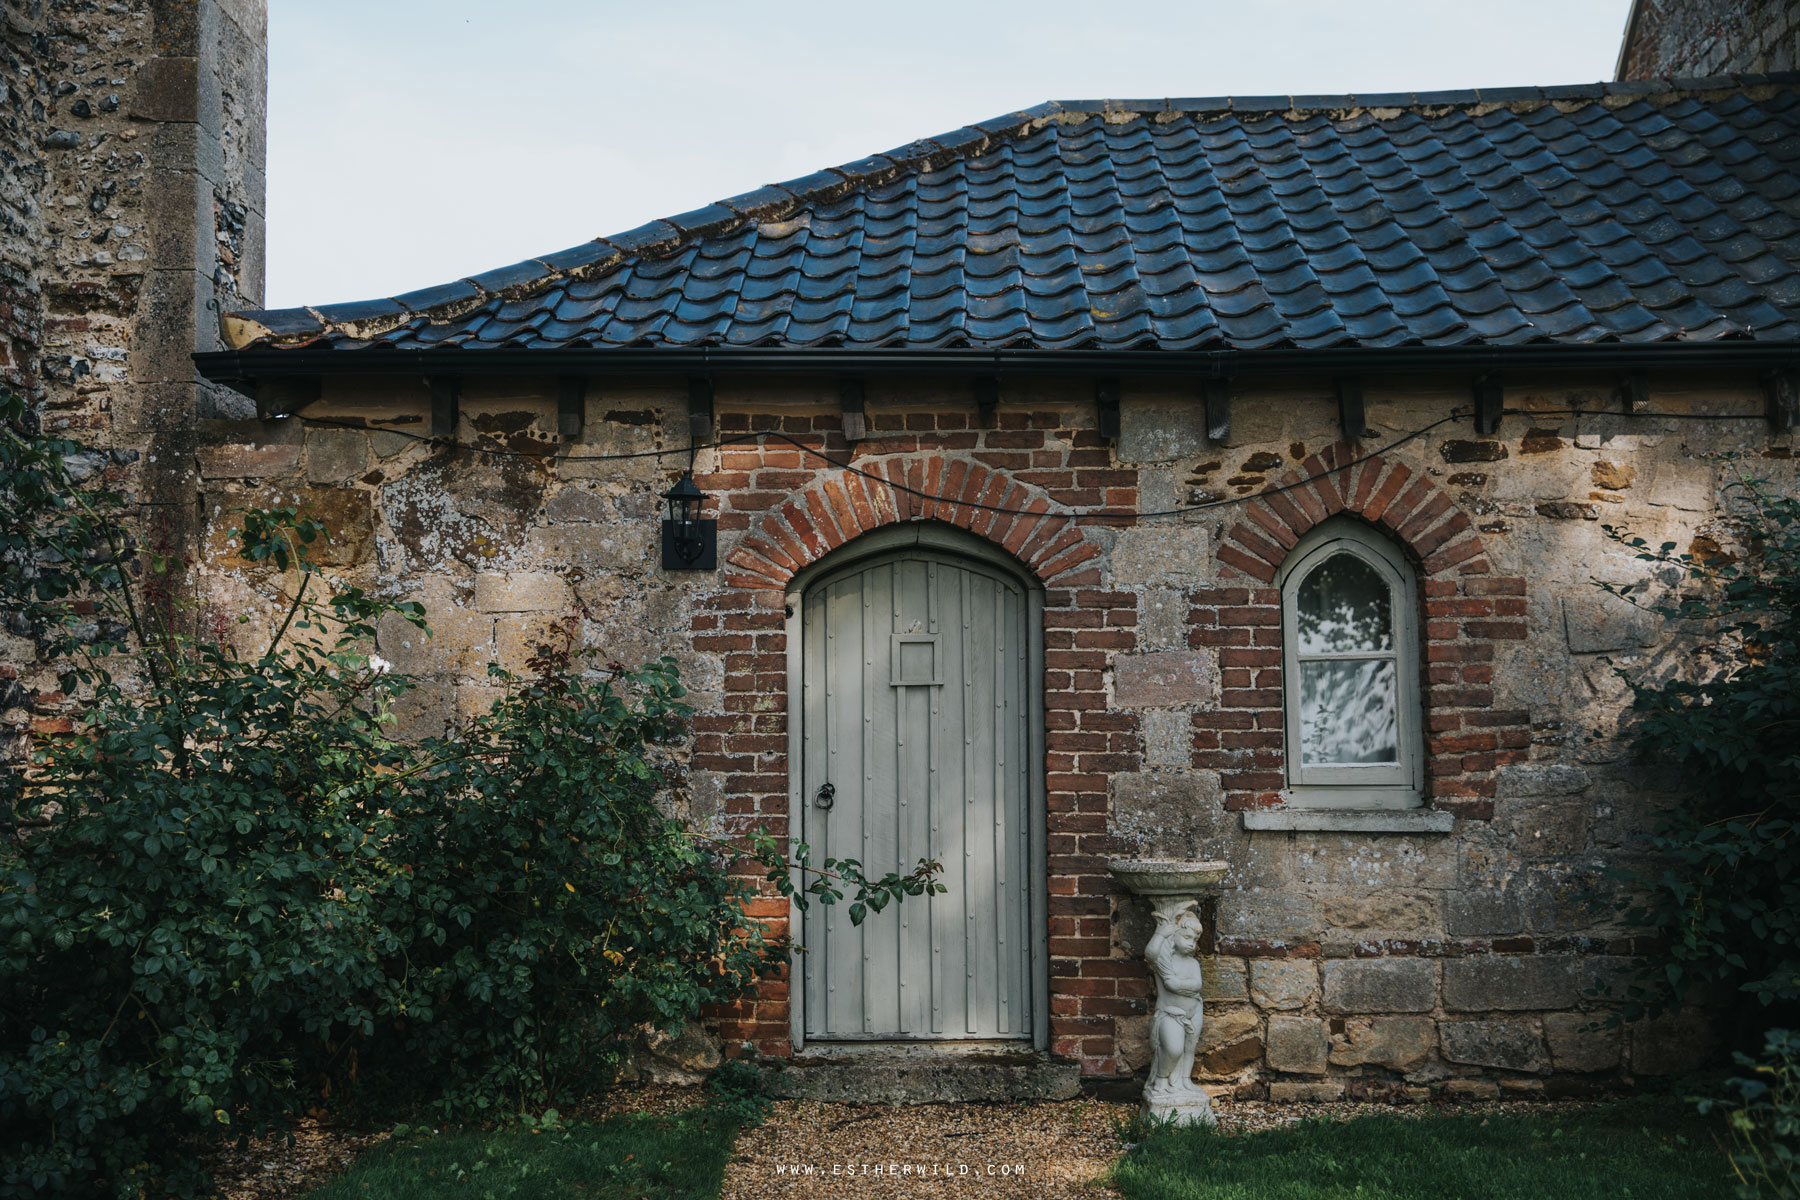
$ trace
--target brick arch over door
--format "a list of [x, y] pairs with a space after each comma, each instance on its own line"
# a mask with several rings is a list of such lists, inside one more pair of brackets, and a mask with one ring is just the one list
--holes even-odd
[[910, 456], [869, 462], [862, 467], [869, 476], [841, 470], [816, 478], [801, 491], [766, 514], [727, 558], [726, 584], [739, 588], [782, 588], [800, 570], [862, 534], [889, 524], [916, 519], [937, 520], [969, 531], [1001, 547], [1027, 567], [1039, 581], [1053, 587], [1074, 577], [1100, 550], [1084, 537], [1078, 524], [1042, 491], [980, 464], [934, 456]]
[[[796, 573], [864, 533], [909, 520], [945, 521], [1004, 549], [1042, 583], [1045, 853], [1050, 1048], [1081, 1061], [1084, 1074], [1112, 1075], [1118, 1070], [1113, 1024], [1128, 988], [1141, 997], [1144, 982], [1114, 958], [1110, 926], [1112, 884], [1103, 863], [1120, 851], [1108, 829], [1108, 779], [1143, 767], [1137, 714], [1110, 711], [1106, 680], [1114, 655], [1137, 648], [1137, 593], [1103, 590], [1098, 545], [1042, 490], [978, 463], [921, 453], [860, 461], [871, 477], [836, 470], [820, 473], [753, 523], [725, 560], [722, 590], [701, 601], [693, 621], [693, 648], [722, 655], [725, 669], [722, 711], [697, 715], [693, 766], [721, 779], [725, 828], [743, 833], [762, 825], [780, 837], [788, 831], [788, 643], [785, 608], [786, 588]], [[713, 1014], [729, 1049], [751, 1042], [765, 1055], [791, 1054], [788, 978], [766, 980], [755, 997]], [[786, 932], [788, 905], [779, 897], [752, 900], [749, 911], [776, 932]]]
[[1427, 802], [1471, 819], [1492, 819], [1496, 769], [1529, 758], [1530, 712], [1493, 708], [1493, 675], [1497, 644], [1526, 637], [1526, 581], [1521, 577], [1497, 576], [1470, 518], [1429, 475], [1377, 454], [1359, 462], [1352, 448], [1342, 442], [1309, 458], [1279, 483], [1293, 486], [1252, 499], [1240, 520], [1221, 537], [1217, 551], [1220, 585], [1194, 592], [1189, 641], [1218, 650], [1222, 684], [1221, 707], [1194, 716], [1194, 767], [1219, 771], [1229, 809], [1276, 805], [1285, 782], [1280, 594], [1273, 584], [1282, 561], [1307, 531], [1337, 513], [1351, 514], [1386, 532], [1416, 563], [1421, 585], [1421, 690], [1425, 711]]

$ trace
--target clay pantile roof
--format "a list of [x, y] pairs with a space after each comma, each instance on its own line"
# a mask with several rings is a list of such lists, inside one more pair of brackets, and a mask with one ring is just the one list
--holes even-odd
[[225, 328], [232, 347], [540, 349], [631, 347], [721, 348], [1227, 350], [1800, 340], [1800, 74], [1642, 83], [1387, 95], [1056, 102], [998, 118], [518, 264], [384, 300], [228, 314]]

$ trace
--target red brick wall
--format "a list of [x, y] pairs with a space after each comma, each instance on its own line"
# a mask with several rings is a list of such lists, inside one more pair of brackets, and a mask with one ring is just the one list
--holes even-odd
[[[786, 587], [794, 574], [865, 532], [902, 520], [939, 519], [1007, 548], [1043, 584], [1051, 1050], [1078, 1059], [1089, 1075], [1119, 1074], [1114, 1019], [1144, 1012], [1149, 986], [1142, 964], [1117, 950], [1107, 858], [1132, 850], [1108, 833], [1108, 779], [1142, 767], [1137, 713], [1111, 710], [1105, 677], [1113, 655], [1137, 649], [1137, 593], [1104, 589], [1090, 530], [1108, 520], [1075, 522], [1058, 511], [1067, 507], [1132, 509], [1136, 503], [1136, 471], [1118, 468], [1094, 431], [1066, 428], [1057, 413], [1005, 413], [991, 430], [958, 413], [899, 413], [854, 447], [843, 440], [835, 414], [783, 418], [725, 413], [722, 436], [771, 428], [874, 477], [843, 473], [796, 445], [770, 441], [723, 449], [717, 470], [697, 480], [718, 499], [721, 536], [739, 539], [721, 569], [725, 587], [702, 602], [693, 622], [694, 647], [724, 655], [725, 711], [698, 718], [694, 766], [724, 776], [729, 827], [788, 832]], [[1525, 581], [1496, 575], [1469, 519], [1428, 475], [1380, 457], [1335, 471], [1353, 452], [1342, 444], [1306, 460], [1283, 483], [1320, 475], [1305, 486], [1263, 496], [1244, 507], [1217, 547], [1220, 584], [1191, 593], [1190, 643], [1219, 653], [1219, 706], [1193, 715], [1193, 767], [1221, 772], [1229, 811], [1278, 804], [1285, 778], [1278, 566], [1304, 533], [1334, 513], [1355, 514], [1390, 535], [1412, 558], [1420, 580], [1428, 803], [1470, 819], [1492, 819], [1495, 769], [1529, 759], [1529, 713], [1493, 709], [1492, 666], [1497, 642], [1524, 638]], [[788, 980], [765, 981], [756, 996], [717, 1016], [722, 1039], [772, 1055], [791, 1054]], [[787, 903], [768, 896], [750, 910], [778, 933], [786, 933]], [[1254, 946], [1219, 945], [1219, 953], [1256, 954]], [[1023, 511], [998, 514], [973, 503]]]
[[[720, 420], [721, 436], [773, 428], [876, 477], [843, 473], [793, 445], [769, 442], [722, 449], [718, 470], [696, 480], [719, 499], [720, 536], [744, 535], [722, 566], [725, 589], [706, 599], [693, 622], [695, 648], [725, 655], [725, 711], [698, 719], [694, 766], [726, 775], [726, 811], [734, 828], [787, 833], [787, 655], [784, 590], [795, 573], [863, 533], [896, 522], [928, 518], [963, 528], [1009, 551], [1043, 586], [1048, 901], [1052, 1050], [1079, 1059], [1088, 1073], [1115, 1073], [1113, 1019], [1148, 991], [1140, 968], [1115, 961], [1106, 859], [1120, 851], [1107, 834], [1109, 775], [1138, 769], [1142, 761], [1135, 714], [1110, 712], [1105, 680], [1111, 654], [1136, 648], [1136, 594], [1103, 590], [1095, 559], [1102, 552], [1081, 526], [1058, 511], [1070, 507], [1131, 511], [1137, 504], [1137, 472], [1113, 466], [1110, 452], [1092, 429], [1066, 427], [1060, 413], [1000, 413], [993, 428], [980, 428], [967, 413], [880, 414], [871, 437], [852, 446], [844, 441], [835, 415], [781, 418], [726, 413]], [[718, 1015], [720, 1035], [728, 1043], [751, 1042], [764, 1054], [790, 1054], [788, 982], [771, 979], [756, 997]], [[786, 932], [787, 904], [768, 898], [752, 909], [777, 932]]]
[[1495, 770], [1501, 765], [1529, 760], [1530, 714], [1523, 710], [1495, 710], [1492, 686], [1496, 643], [1525, 639], [1526, 585], [1524, 578], [1496, 576], [1471, 521], [1429, 476], [1378, 456], [1338, 471], [1332, 468], [1355, 457], [1342, 443], [1308, 459], [1283, 484], [1318, 475], [1308, 484], [1254, 500], [1219, 544], [1222, 586], [1195, 590], [1189, 620], [1191, 645], [1217, 648], [1222, 697], [1218, 709], [1194, 714], [1194, 767], [1220, 771], [1228, 810], [1277, 805], [1285, 782], [1280, 593], [1272, 584], [1285, 556], [1306, 532], [1332, 515], [1347, 512], [1387, 533], [1412, 559], [1421, 587], [1421, 693], [1425, 709], [1427, 803], [1465, 818], [1492, 820]]

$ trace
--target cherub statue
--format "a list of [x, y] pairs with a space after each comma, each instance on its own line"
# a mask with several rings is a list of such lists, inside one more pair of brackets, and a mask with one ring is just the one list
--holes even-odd
[[1157, 927], [1144, 952], [1156, 980], [1156, 1003], [1151, 1024], [1152, 1065], [1143, 1100], [1154, 1116], [1178, 1113], [1188, 1120], [1211, 1121], [1210, 1102], [1206, 1092], [1191, 1080], [1203, 1018], [1202, 969], [1197, 953], [1202, 928], [1191, 902], [1182, 907], [1178, 916], [1166, 917], [1159, 912]]

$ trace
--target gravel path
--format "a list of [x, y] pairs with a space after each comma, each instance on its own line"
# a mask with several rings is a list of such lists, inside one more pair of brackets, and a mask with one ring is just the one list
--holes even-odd
[[[785, 1102], [776, 1105], [765, 1124], [742, 1134], [725, 1178], [723, 1200], [837, 1200], [851, 1198], [962, 1196], [1088, 1200], [1117, 1194], [1102, 1183], [1111, 1164], [1125, 1149], [1117, 1131], [1136, 1112], [1136, 1104], [1080, 1100], [1061, 1103], [944, 1105], [897, 1107]], [[1567, 1111], [1587, 1104], [1506, 1101], [1474, 1103], [1456, 1107], [1346, 1103], [1281, 1103], [1215, 1100], [1222, 1133], [1233, 1135], [1270, 1129], [1308, 1119], [1347, 1120], [1380, 1113], [1421, 1119], [1445, 1114]]]
[[[857, 1200], [861, 1198], [959, 1196], [1092, 1200], [1117, 1195], [1102, 1184], [1110, 1164], [1126, 1149], [1117, 1131], [1136, 1112], [1136, 1104], [1083, 1099], [1056, 1103], [966, 1104], [900, 1107], [785, 1101], [774, 1104], [765, 1123], [742, 1133], [724, 1179], [723, 1200]], [[293, 1145], [266, 1138], [239, 1150], [221, 1147], [211, 1164], [228, 1200], [292, 1200], [339, 1172], [359, 1153], [387, 1135], [352, 1134], [308, 1121], [297, 1130]], [[1449, 1113], [1564, 1112], [1593, 1105], [1579, 1102], [1482, 1102], [1453, 1107], [1343, 1103], [1284, 1103], [1214, 1100], [1222, 1132], [1230, 1135], [1269, 1129], [1308, 1119], [1346, 1120], [1379, 1113], [1421, 1118]], [[573, 1120], [592, 1120], [625, 1111], [675, 1112], [707, 1102], [701, 1089], [649, 1087], [613, 1093], [568, 1115]]]
[[972, 1104], [901, 1107], [837, 1105], [799, 1101], [778, 1103], [765, 1124], [742, 1134], [725, 1178], [724, 1199], [972, 1196], [1066, 1198], [1110, 1195], [1096, 1183], [1123, 1148], [1114, 1129], [1134, 1111], [1131, 1105], [1090, 1101], [1032, 1104]]

